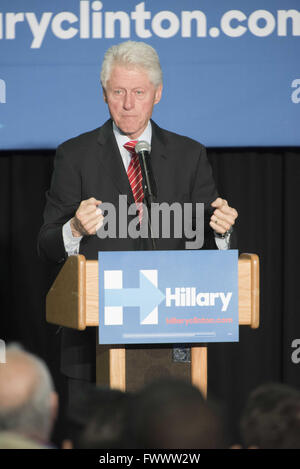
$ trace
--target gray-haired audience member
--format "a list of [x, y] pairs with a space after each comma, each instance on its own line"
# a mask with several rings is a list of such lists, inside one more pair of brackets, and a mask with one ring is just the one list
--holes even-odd
[[49, 444], [50, 437], [53, 425], [56, 417], [58, 405], [58, 400], [50, 374], [45, 363], [40, 359], [22, 349], [19, 345], [13, 344], [7, 346], [6, 351], [6, 363], [0, 365], [0, 432], [13, 432], [22, 435], [35, 441], [46, 445]]
[[241, 418], [240, 426], [242, 441], [245, 448], [278, 449], [300, 449], [300, 391], [283, 384], [270, 383], [259, 387], [250, 394]]

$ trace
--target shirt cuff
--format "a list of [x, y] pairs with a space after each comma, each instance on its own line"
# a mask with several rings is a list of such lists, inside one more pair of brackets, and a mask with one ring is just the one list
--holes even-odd
[[224, 238], [223, 238], [216, 236], [215, 237], [215, 241], [217, 246], [219, 250], [226, 250], [230, 249], [230, 233], [229, 235]]
[[72, 255], [76, 255], [79, 254], [80, 242], [83, 236], [79, 237], [73, 237], [70, 223], [70, 219], [68, 222], [63, 225], [62, 233], [63, 237], [64, 246], [68, 256]]

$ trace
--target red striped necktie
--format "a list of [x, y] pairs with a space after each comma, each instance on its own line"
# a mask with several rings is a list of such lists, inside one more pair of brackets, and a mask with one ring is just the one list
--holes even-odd
[[138, 140], [134, 140], [128, 142], [124, 144], [124, 148], [131, 154], [131, 160], [127, 172], [128, 177], [134, 198], [138, 210], [139, 216], [139, 220], [141, 224], [143, 213], [143, 206], [142, 202], [144, 198], [144, 195], [142, 181], [142, 174], [138, 156], [135, 150], [135, 146]]

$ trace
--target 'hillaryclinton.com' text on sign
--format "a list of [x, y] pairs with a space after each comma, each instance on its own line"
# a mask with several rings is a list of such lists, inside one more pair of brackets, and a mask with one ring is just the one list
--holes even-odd
[[129, 40], [146, 42], [157, 50], [162, 64], [164, 83], [163, 99], [154, 109], [153, 118], [161, 127], [191, 137], [210, 147], [265, 146], [300, 145], [299, 121], [300, 105], [300, 0], [163, 0], [126, 0], [0, 0], [0, 149], [55, 148], [59, 143], [103, 124], [110, 115], [103, 100], [100, 82], [100, 70], [105, 51], [112, 45]]

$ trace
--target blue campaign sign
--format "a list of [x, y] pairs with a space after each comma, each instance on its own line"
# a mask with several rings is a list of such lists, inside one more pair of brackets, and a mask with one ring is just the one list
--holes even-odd
[[99, 343], [104, 344], [185, 343], [218, 342], [238, 342], [238, 250], [220, 251], [192, 251], [147, 251], [125, 252], [99, 252]]
[[300, 146], [299, 118], [300, 114], [300, 21], [299, 0], [189, 0], [165, 0], [161, 2], [154, 0], [42, 0], [0, 0], [0, 149], [53, 148], [65, 140], [102, 125], [110, 115], [103, 101], [99, 75], [104, 53], [112, 45], [127, 40], [144, 41], [155, 47], [161, 59], [164, 81], [163, 99], [155, 108], [153, 118], [161, 127], [194, 138], [207, 146]]

